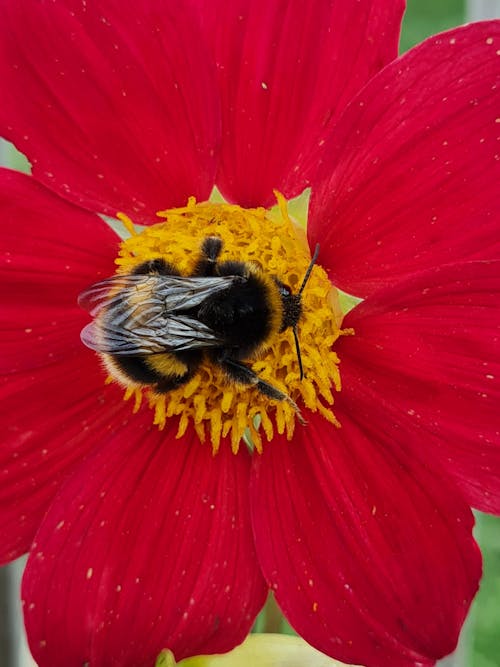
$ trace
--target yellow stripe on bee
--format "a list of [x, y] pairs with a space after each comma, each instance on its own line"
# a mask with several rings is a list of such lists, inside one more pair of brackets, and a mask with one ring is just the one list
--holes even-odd
[[188, 369], [187, 365], [178, 359], [173, 354], [167, 353], [161, 353], [159, 354], [150, 355], [144, 358], [146, 365], [158, 374], [165, 377], [182, 377], [187, 373]]

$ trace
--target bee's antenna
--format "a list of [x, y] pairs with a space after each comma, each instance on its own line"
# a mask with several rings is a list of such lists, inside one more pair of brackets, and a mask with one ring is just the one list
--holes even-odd
[[293, 332], [296, 348], [298, 362], [299, 366], [300, 376], [300, 380], [302, 380], [304, 376], [301, 354], [298, 336], [297, 326], [296, 325], [292, 328]]
[[[296, 295], [300, 302], [300, 297], [303, 291], [312, 271], [314, 265], [319, 255], [320, 245], [316, 244], [315, 250], [310, 263], [307, 269], [302, 283], [297, 295]], [[304, 376], [304, 373], [298, 335], [297, 324], [293, 325], [293, 332], [296, 348], [297, 357], [299, 366], [300, 380], [302, 380]]]
[[314, 253], [305, 275], [301, 286], [298, 293], [299, 297], [301, 295], [310, 276], [313, 267], [318, 257], [320, 248], [319, 242], [316, 246]]

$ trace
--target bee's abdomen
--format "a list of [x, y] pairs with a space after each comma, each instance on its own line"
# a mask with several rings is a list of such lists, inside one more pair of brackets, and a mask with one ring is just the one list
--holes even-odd
[[166, 353], [164, 354], [156, 354], [145, 357], [145, 362], [147, 365], [153, 372], [161, 377], [170, 377], [174, 376], [181, 377], [185, 376], [188, 371], [188, 364], [173, 354]]
[[113, 368], [116, 375], [124, 380], [142, 385], [148, 385], [160, 393], [168, 391], [184, 383], [192, 374], [199, 362], [200, 353], [193, 353], [190, 361], [179, 358], [180, 355], [175, 355], [171, 353], [162, 353], [151, 355], [106, 355], [106, 365]]
[[147, 363], [147, 357], [140, 355], [111, 355], [106, 355], [106, 365], [111, 365], [121, 376], [126, 378], [135, 383], [147, 385], [154, 385], [163, 377]]

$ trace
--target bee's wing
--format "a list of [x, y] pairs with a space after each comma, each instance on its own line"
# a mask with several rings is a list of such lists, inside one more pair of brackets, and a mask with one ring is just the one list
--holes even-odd
[[[79, 294], [78, 300], [78, 304], [87, 311], [94, 317], [105, 307], [112, 307], [114, 301], [124, 298], [119, 296], [123, 289], [127, 289], [140, 283], [138, 279], [142, 276], [126, 275], [115, 275], [92, 285]], [[144, 275], [141, 280], [144, 281]]]
[[80, 294], [78, 300], [79, 305], [86, 310], [94, 317], [104, 308], [109, 311], [127, 299], [136, 297], [138, 302], [145, 294], [154, 295], [155, 300], [163, 300], [163, 308], [171, 313], [185, 311], [199, 305], [208, 297], [218, 292], [227, 290], [232, 284], [246, 280], [240, 276], [200, 277], [192, 277], [156, 275], [125, 274], [112, 276], [89, 287]]
[[169, 351], [178, 351], [219, 346], [223, 344], [223, 339], [219, 337], [208, 327], [195, 319], [184, 316], [174, 316], [163, 319], [159, 319], [148, 326], [132, 327], [114, 326], [113, 322], [108, 320], [104, 323], [94, 321], [85, 326], [81, 333], [82, 342], [89, 348], [99, 352], [122, 355], [154, 354]]
[[218, 292], [226, 290], [235, 282], [241, 282], [243, 278], [236, 276], [187, 278], [176, 276], [157, 276], [123, 275], [107, 279], [92, 286], [80, 295], [79, 303], [94, 316], [95, 320], [86, 326], [81, 333], [82, 342], [88, 347], [99, 352], [115, 354], [133, 355], [206, 348], [220, 346], [224, 341], [213, 330], [194, 318], [182, 313], [201, 304], [208, 297]]

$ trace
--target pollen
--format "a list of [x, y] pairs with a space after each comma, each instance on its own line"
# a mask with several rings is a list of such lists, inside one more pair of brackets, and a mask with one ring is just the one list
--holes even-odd
[[[287, 396], [289, 401], [270, 398], [253, 385], [243, 385], [229, 378], [223, 369], [208, 359], [202, 361], [197, 371], [187, 382], [165, 393], [155, 393], [154, 387], [133, 382], [104, 360], [109, 376], [107, 381], [115, 381], [125, 388], [124, 399], [130, 401], [134, 412], [145, 407], [151, 409], [153, 424], [163, 430], [169, 420], [176, 420], [178, 439], [193, 428], [201, 442], [209, 442], [214, 453], [227, 441], [235, 454], [243, 443], [260, 453], [265, 441], [271, 441], [277, 432], [291, 439], [296, 428], [307, 428], [307, 412], [318, 412], [331, 423], [338, 425], [333, 409], [334, 396], [341, 388], [338, 358], [333, 348], [338, 337], [349, 332], [342, 330], [338, 296], [320, 265], [315, 263], [302, 294], [302, 311], [298, 326], [303, 372], [302, 379], [293, 331], [289, 328], [272, 335], [255, 357], [242, 360], [259, 378]], [[197, 202], [191, 197], [186, 206], [162, 211], [157, 214], [163, 221], [139, 231], [125, 215], [119, 215], [131, 236], [121, 243], [116, 261], [118, 274], [130, 274], [139, 265], [151, 260], [161, 259], [176, 269], [181, 276], [191, 276], [200, 257], [201, 244], [207, 236], [219, 237], [223, 243], [218, 262], [230, 260], [249, 263], [288, 286], [293, 294], [298, 293], [312, 258], [303, 229], [294, 223], [288, 213], [286, 200], [277, 192], [278, 206], [270, 210], [262, 208], [246, 209], [226, 203]]]

